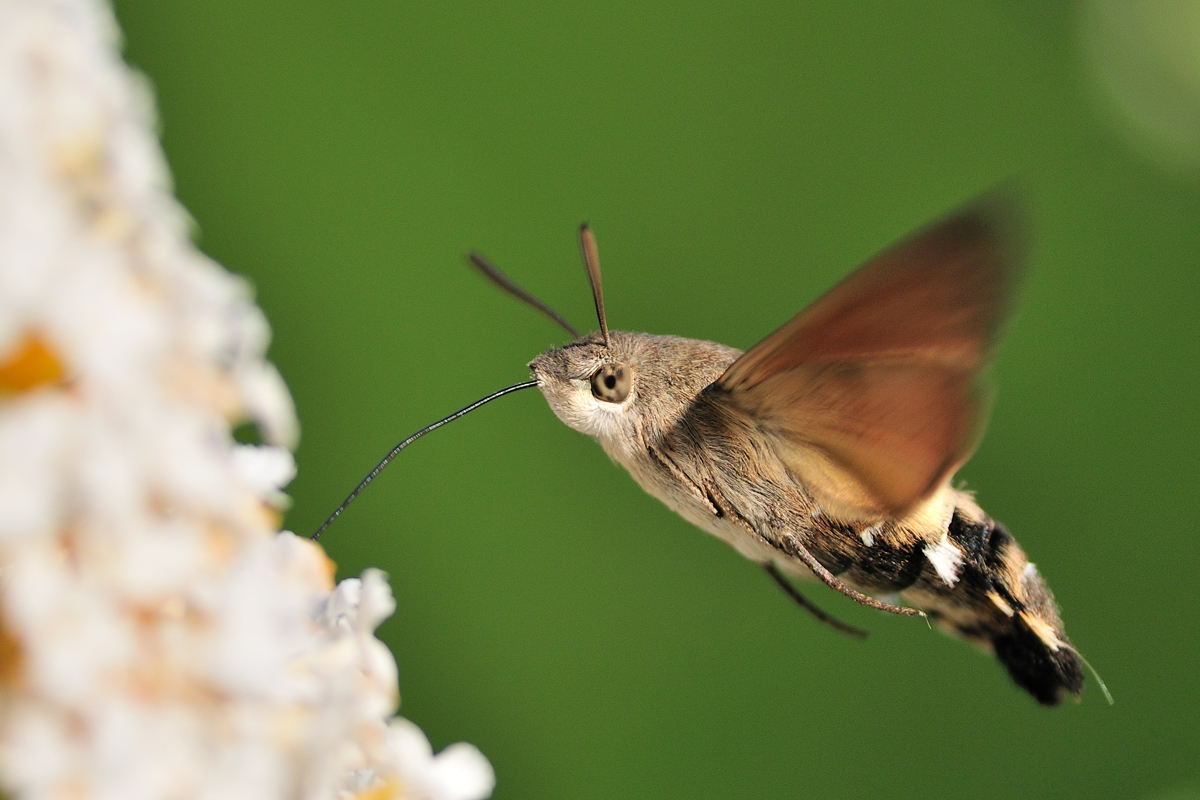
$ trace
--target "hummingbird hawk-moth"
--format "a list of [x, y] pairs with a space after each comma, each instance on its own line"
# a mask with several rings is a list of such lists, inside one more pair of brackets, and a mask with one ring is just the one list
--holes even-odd
[[415, 434], [396, 447], [318, 531], [318, 535], [396, 454], [418, 436], [505, 393], [536, 386], [563, 423], [591, 437], [646, 490], [690, 522], [726, 542], [765, 569], [797, 603], [833, 627], [862, 636], [812, 605], [787, 578], [815, 579], [869, 607], [893, 613], [926, 616], [939, 627], [995, 654], [1016, 683], [1045, 705], [1057, 705], [1067, 693], [1078, 698], [1084, 682], [1081, 657], [1067, 638], [1054, 598], [1042, 577], [1009, 532], [980, 508], [972, 494], [951, 486], [951, 478], [975, 450], [985, 423], [989, 395], [983, 377], [1021, 281], [1025, 258], [1013, 200], [996, 192], [921, 230], [870, 260], [802, 312], [746, 352], [708, 341], [608, 330], [595, 237], [586, 224], [580, 228], [580, 245], [595, 301], [599, 330], [582, 336], [557, 313], [512, 282], [478, 252], [470, 255], [473, 264], [506, 290], [549, 315], [574, 338], [530, 361], [533, 380], [500, 391]]

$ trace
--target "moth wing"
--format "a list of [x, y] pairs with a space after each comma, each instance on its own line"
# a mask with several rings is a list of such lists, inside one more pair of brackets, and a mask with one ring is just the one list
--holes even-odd
[[787, 465], [825, 508], [846, 518], [900, 517], [931, 494], [968, 459], [978, 442], [986, 416], [987, 393], [980, 376], [1009, 311], [1022, 271], [1014, 202], [1006, 195], [994, 194], [917, 233], [877, 256], [733, 363], [716, 384], [732, 404], [751, 416]]

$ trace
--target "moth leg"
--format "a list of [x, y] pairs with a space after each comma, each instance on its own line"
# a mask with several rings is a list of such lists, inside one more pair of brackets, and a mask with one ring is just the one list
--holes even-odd
[[868, 634], [865, 630], [853, 627], [838, 620], [805, 598], [793, 584], [777, 569], [773, 563], [762, 564], [766, 572], [787, 595], [799, 606], [821, 622], [840, 632], [859, 638], [866, 638]]
[[870, 608], [894, 614], [912, 616], [927, 616], [922, 610], [899, 606], [884, 602], [855, 590], [848, 586], [826, 569], [793, 534], [783, 538], [781, 543], [789, 554], [799, 557], [810, 570], [829, 587]]

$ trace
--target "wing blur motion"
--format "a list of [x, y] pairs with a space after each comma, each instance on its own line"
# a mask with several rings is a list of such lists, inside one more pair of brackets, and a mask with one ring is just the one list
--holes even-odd
[[790, 468], [824, 507], [847, 518], [900, 517], [938, 488], [974, 451], [986, 417], [987, 395], [980, 378], [1009, 310], [1023, 270], [1014, 202], [1005, 195], [993, 193], [881, 253], [738, 359], [716, 383], [734, 405], [753, 417]]

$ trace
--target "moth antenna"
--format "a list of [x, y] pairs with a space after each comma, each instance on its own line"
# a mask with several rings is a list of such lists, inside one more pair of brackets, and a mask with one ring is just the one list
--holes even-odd
[[865, 639], [868, 635], [867, 631], [854, 627], [842, 622], [808, 600], [773, 564], [769, 562], [763, 565], [766, 572], [790, 598], [819, 621], [840, 632], [858, 638]]
[[604, 340], [605, 346], [609, 346], [609, 335], [604, 308], [600, 265], [596, 240], [587, 222], [581, 225], [579, 233], [581, 252], [591, 287], [599, 323]]
[[576, 339], [580, 339], [581, 334], [559, 314], [547, 305], [515, 283], [483, 255], [479, 251], [471, 250], [467, 257], [469, 262], [499, 287], [518, 299], [528, 304], [545, 315], [565, 329]]
[[419, 430], [396, 445], [356, 487], [309, 538], [315, 541], [322, 534], [402, 450], [426, 434], [469, 413], [477, 408], [509, 393], [538, 386], [536, 379], [507, 387], [491, 394]]
[[1110, 706], [1114, 705], [1115, 701], [1113, 697], [1099, 673], [1080, 651], [1071, 645], [1063, 645], [1068, 649], [1075, 653], [1094, 676]]

